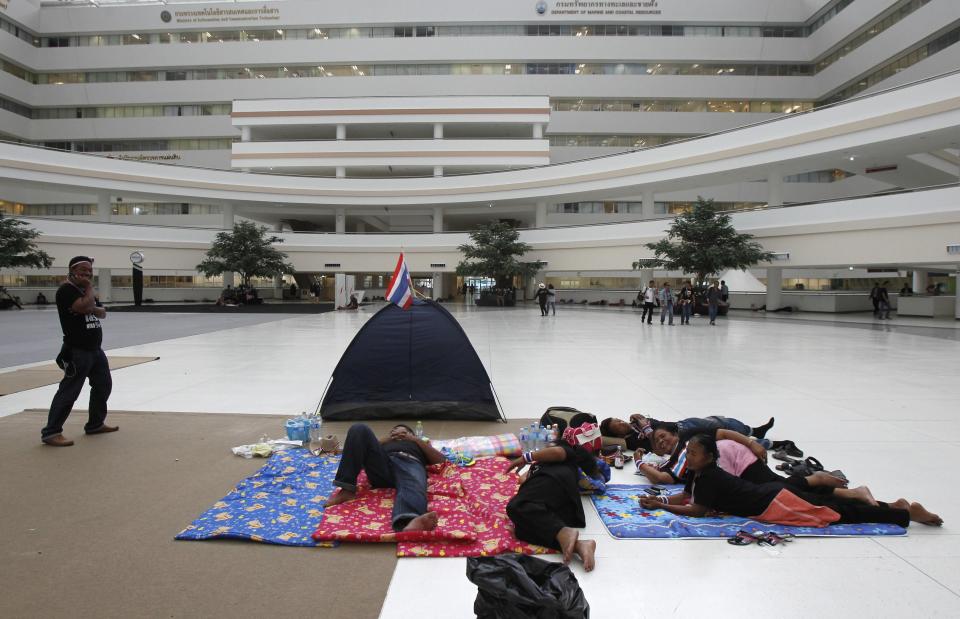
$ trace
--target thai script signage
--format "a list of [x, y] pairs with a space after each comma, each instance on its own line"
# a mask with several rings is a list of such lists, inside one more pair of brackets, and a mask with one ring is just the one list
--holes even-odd
[[541, 14], [547, 13], [551, 15], [578, 16], [621, 16], [660, 15], [662, 12], [659, 5], [659, 0], [559, 0], [554, 2], [552, 7], [545, 7], [545, 2], [538, 3], [537, 12]]
[[[280, 9], [265, 5], [248, 8], [235, 5], [227, 8], [215, 7], [192, 7], [182, 10], [175, 9], [171, 10], [165, 10], [161, 12], [161, 19], [165, 24], [172, 21], [178, 24], [209, 24], [222, 23], [278, 21], [280, 17]], [[0, 0], [1, 3], [8, 0]]]

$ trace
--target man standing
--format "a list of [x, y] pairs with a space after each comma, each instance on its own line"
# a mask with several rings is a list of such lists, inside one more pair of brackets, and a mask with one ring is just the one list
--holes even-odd
[[721, 301], [728, 304], [729, 296], [729, 289], [725, 282], [725, 280], [721, 280], [720, 285]]
[[877, 314], [878, 319], [890, 319], [890, 303], [889, 294], [887, 289], [888, 281], [884, 281], [881, 286], [878, 287], [876, 295], [877, 303]]
[[646, 288], [640, 293], [643, 305], [643, 312], [641, 318], [641, 323], [646, 319], [647, 324], [652, 324], [652, 320], [655, 302], [657, 302], [657, 291], [655, 281], [651, 280]]
[[93, 259], [85, 256], [78, 256], [70, 259], [68, 280], [59, 287], [56, 294], [56, 303], [63, 336], [63, 345], [56, 361], [64, 370], [64, 376], [49, 409], [48, 421], [41, 434], [42, 443], [52, 446], [72, 446], [73, 442], [62, 435], [63, 426], [86, 380], [90, 383], [89, 417], [84, 429], [87, 435], [115, 432], [119, 427], [104, 424], [107, 413], [107, 401], [112, 389], [112, 381], [107, 359], [101, 348], [102, 338], [101, 319], [106, 317], [106, 313], [96, 296], [96, 291], [92, 283], [92, 271]]
[[674, 300], [672, 291], [671, 291], [669, 282], [664, 282], [663, 287], [658, 294], [658, 298], [660, 302], [661, 309], [660, 320], [662, 326], [664, 324], [665, 318], [669, 317], [669, 325], [673, 326], [673, 304]]
[[719, 304], [721, 297], [721, 293], [715, 280], [707, 291], [706, 295], [708, 306], [709, 324], [715, 326], [715, 322], [718, 312]]
[[677, 296], [677, 301], [680, 306], [681, 325], [689, 325], [689, 321], [693, 310], [694, 294], [689, 282], [684, 282], [682, 287]]
[[427, 511], [427, 479], [426, 466], [443, 462], [446, 458], [425, 440], [418, 440], [413, 430], [406, 425], [400, 424], [391, 429], [388, 437], [379, 441], [370, 427], [364, 424], [355, 424], [349, 428], [344, 444], [343, 455], [333, 482], [339, 489], [326, 503], [327, 507], [340, 504], [356, 498], [358, 474], [364, 469], [373, 488], [397, 488], [391, 521], [394, 531], [429, 531], [437, 526], [438, 517], [436, 512]]

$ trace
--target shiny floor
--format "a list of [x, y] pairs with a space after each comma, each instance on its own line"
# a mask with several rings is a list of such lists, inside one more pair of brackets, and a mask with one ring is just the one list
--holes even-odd
[[[941, 530], [914, 525], [906, 538], [801, 539], [775, 555], [755, 546], [733, 547], [720, 540], [612, 540], [587, 504], [588, 525], [582, 535], [598, 540], [597, 570], [589, 574], [573, 565], [595, 617], [730, 616], [830, 617], [957, 616], [960, 594], [960, 489], [949, 468], [960, 459], [960, 411], [957, 406], [960, 342], [948, 335], [941, 339], [899, 328], [865, 329], [862, 321], [755, 320], [734, 315], [712, 327], [698, 317], [688, 326], [644, 325], [634, 311], [561, 311], [543, 319], [536, 308], [497, 309], [451, 306], [487, 368], [508, 418], [536, 417], [551, 405], [574, 406], [602, 417], [640, 411], [665, 419], [721, 413], [754, 424], [776, 416], [773, 438], [789, 438], [830, 468], [842, 468], [855, 484], [867, 484], [881, 500], [903, 497], [921, 502], [947, 521]], [[357, 312], [340, 312], [232, 326], [228, 318], [221, 329], [111, 349], [117, 355], [158, 355], [161, 360], [115, 373], [111, 408], [129, 410], [290, 414], [314, 409], [335, 364], [357, 330], [377, 309], [369, 306]], [[476, 589], [465, 577], [465, 559], [400, 559], [381, 618], [470, 618]], [[50, 386], [0, 398], [0, 416], [47, 406], [56, 388]], [[0, 355], [18, 321], [55, 320], [52, 315], [5, 312], [0, 317]], [[149, 330], [150, 318], [114, 314], [104, 328], [130, 328], [123, 321], [138, 321]], [[617, 475], [625, 483], [638, 479], [625, 470]], [[955, 324], [939, 325], [952, 333]]]

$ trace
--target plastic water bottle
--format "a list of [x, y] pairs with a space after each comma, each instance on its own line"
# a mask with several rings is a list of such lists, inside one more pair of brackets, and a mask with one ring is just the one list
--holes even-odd
[[528, 431], [527, 426], [523, 426], [520, 430], [519, 434], [519, 438], [521, 446], [521, 451], [524, 452], [530, 451], [529, 446], [529, 435]]
[[311, 443], [319, 443], [322, 437], [322, 418], [318, 415], [313, 415], [310, 420], [310, 426], [309, 437]]
[[415, 427], [415, 435], [418, 440], [422, 440], [424, 433], [423, 422], [418, 420]]
[[550, 443], [556, 443], [559, 439], [559, 429], [557, 424], [553, 424], [551, 428], [550, 437]]

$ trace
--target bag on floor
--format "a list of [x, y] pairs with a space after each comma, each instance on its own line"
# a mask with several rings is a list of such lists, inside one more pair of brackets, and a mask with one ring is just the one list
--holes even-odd
[[572, 407], [554, 406], [547, 409], [540, 419], [540, 426], [551, 426], [555, 424], [558, 426], [559, 435], [562, 435], [564, 431], [567, 427], [578, 427], [584, 423], [591, 423], [599, 425], [597, 417], [591, 414], [582, 412]]
[[505, 554], [496, 556], [467, 558], [467, 578], [479, 587], [473, 610], [478, 619], [589, 619], [589, 606], [575, 576], [567, 566], [523, 554]]

